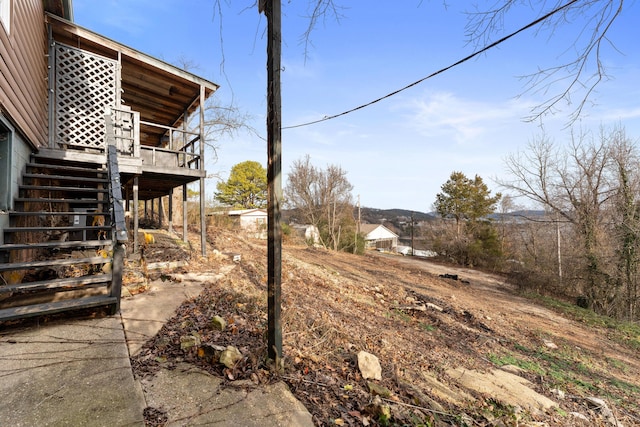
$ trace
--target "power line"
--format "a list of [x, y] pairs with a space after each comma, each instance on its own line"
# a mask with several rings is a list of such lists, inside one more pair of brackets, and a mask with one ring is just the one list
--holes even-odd
[[572, 0], [567, 3], [555, 9], [523, 27], [508, 35], [492, 43], [460, 60], [410, 84], [376, 99], [346, 111], [316, 120], [300, 124], [280, 128], [283, 129], [292, 129], [311, 125], [337, 118], [351, 113], [372, 105], [406, 90], [440, 74], [465, 62], [473, 58], [502, 43], [520, 33], [546, 20], [555, 14], [571, 6], [580, 0]]

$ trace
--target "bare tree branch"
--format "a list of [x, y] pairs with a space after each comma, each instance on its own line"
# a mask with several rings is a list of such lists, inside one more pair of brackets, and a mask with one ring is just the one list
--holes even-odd
[[[541, 94], [548, 99], [532, 108], [527, 120], [533, 121], [545, 115], [556, 111], [559, 103], [564, 102], [569, 105], [576, 104], [569, 118], [569, 125], [574, 123], [582, 114], [584, 109], [599, 84], [609, 78], [601, 59], [604, 45], [608, 44], [616, 51], [615, 45], [606, 36], [623, 10], [624, 0], [588, 0], [575, 2], [559, 1], [549, 1], [535, 2], [515, 0], [499, 0], [491, 10], [471, 12], [466, 32], [469, 42], [477, 46], [485, 45], [495, 36], [502, 32], [513, 9], [524, 5], [536, 10], [541, 16], [548, 8], [555, 9], [564, 4], [568, 4], [561, 14], [551, 15], [538, 32], [548, 31], [550, 39], [554, 38], [558, 29], [570, 25], [577, 25], [581, 26], [572, 42], [565, 46], [563, 55], [574, 55], [572, 59], [558, 65], [539, 69], [534, 73], [522, 77], [525, 83], [524, 94]], [[577, 96], [579, 101], [573, 101]]]
[[306, 17], [309, 21], [307, 28], [301, 37], [301, 43], [304, 44], [304, 55], [306, 60], [309, 50], [313, 45], [311, 39], [311, 35], [320, 20], [324, 21], [328, 17], [333, 17], [338, 23], [344, 16], [341, 12], [344, 8], [338, 5], [332, 0], [318, 0], [314, 3], [310, 3], [310, 13]]

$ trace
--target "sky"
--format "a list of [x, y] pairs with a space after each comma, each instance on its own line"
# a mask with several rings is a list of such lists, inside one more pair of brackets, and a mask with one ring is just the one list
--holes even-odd
[[[558, 145], [568, 144], [571, 129], [597, 133], [601, 127], [623, 126], [629, 139], [640, 143], [640, 34], [636, 17], [640, 15], [640, 1], [626, 1], [603, 46], [600, 58], [610, 76], [591, 94], [580, 118], [571, 125], [570, 118], [585, 92], [576, 92], [571, 101], [557, 104], [554, 113], [530, 122], [531, 109], [567, 88], [562, 80], [548, 91], [528, 91], [523, 76], [574, 59], [580, 43], [574, 43], [587, 21], [584, 16], [570, 16], [562, 27], [534, 26], [492, 49], [393, 96], [349, 114], [309, 126], [290, 127], [338, 114], [377, 99], [459, 61], [482, 47], [470, 42], [466, 29], [474, 3], [482, 9], [493, 2], [451, 2], [428, 0], [404, 0], [395, 2], [334, 0], [339, 13], [319, 19], [308, 38], [304, 37], [315, 0], [284, 0], [282, 23], [282, 165], [284, 186], [292, 163], [308, 155], [316, 167], [341, 166], [353, 187], [353, 196], [363, 206], [381, 209], [401, 208], [430, 213], [440, 188], [455, 170], [471, 178], [478, 174], [494, 193], [503, 191], [496, 182], [509, 179], [503, 159], [524, 149], [544, 131]], [[250, 117], [247, 124], [255, 130], [216, 137], [216, 156], [208, 152], [206, 195], [211, 198], [219, 179], [226, 180], [233, 165], [248, 160], [267, 163], [266, 124], [266, 20], [251, 0], [73, 0], [76, 24], [172, 64], [186, 60], [198, 66], [189, 71], [221, 85], [215, 95], [222, 106], [232, 104]], [[490, 38], [491, 42], [539, 18], [539, 12], [520, 5], [509, 14], [502, 31]]]

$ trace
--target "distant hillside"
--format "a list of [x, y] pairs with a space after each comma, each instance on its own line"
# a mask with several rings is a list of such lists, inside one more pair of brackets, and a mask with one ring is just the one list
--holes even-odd
[[[428, 213], [403, 209], [379, 209], [366, 207], [362, 207], [360, 211], [361, 222], [375, 224], [387, 224], [389, 223], [401, 228], [406, 224], [410, 223], [412, 217], [417, 222], [434, 220], [436, 217]], [[301, 214], [294, 209], [282, 210], [282, 220], [288, 223], [304, 223], [304, 219]], [[353, 217], [357, 218], [358, 214], [356, 206]]]
[[407, 223], [410, 223], [412, 216], [414, 221], [418, 222], [423, 221], [430, 221], [436, 219], [432, 214], [416, 211], [401, 209], [380, 209], [365, 207], [361, 207], [361, 219], [362, 223], [380, 224], [389, 222], [397, 226], [401, 226]]

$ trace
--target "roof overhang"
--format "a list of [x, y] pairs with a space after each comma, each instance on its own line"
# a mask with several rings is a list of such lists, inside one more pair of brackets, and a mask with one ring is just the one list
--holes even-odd
[[[46, 21], [51, 28], [53, 39], [57, 42], [62, 43], [113, 59], [119, 59], [121, 64], [121, 79], [123, 104], [140, 113], [140, 120], [176, 128], [181, 127], [185, 116], [194, 112], [200, 105], [201, 93], [203, 102], [219, 88], [217, 84], [105, 37], [50, 13], [46, 13]], [[140, 126], [141, 144], [159, 146], [165, 129]]]
[[44, 9], [45, 11], [65, 19], [69, 21], [73, 21], [73, 11], [72, 0], [43, 0]]

